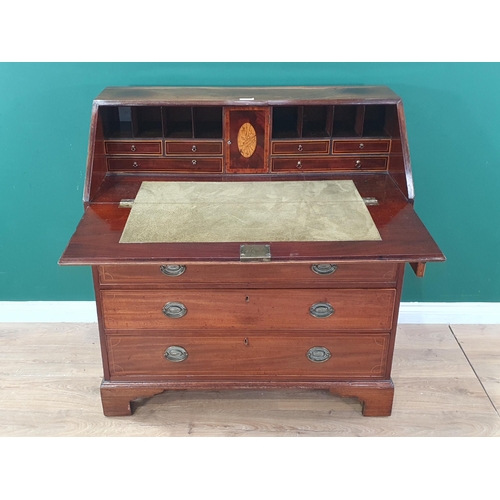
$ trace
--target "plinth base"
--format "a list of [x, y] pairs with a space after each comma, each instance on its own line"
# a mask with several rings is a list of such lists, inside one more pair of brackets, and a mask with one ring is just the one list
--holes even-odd
[[294, 382], [216, 382], [212, 381], [196, 382], [175, 381], [161, 382], [117, 382], [103, 381], [101, 385], [101, 394], [104, 416], [127, 416], [132, 414], [131, 401], [141, 398], [148, 398], [168, 390], [211, 390], [234, 389], [251, 389], [255, 390], [272, 389], [324, 389], [329, 390], [331, 394], [336, 396], [357, 398], [363, 403], [362, 415], [367, 416], [390, 416], [392, 411], [394, 386], [391, 379], [383, 381], [363, 382], [306, 382], [302, 383]]

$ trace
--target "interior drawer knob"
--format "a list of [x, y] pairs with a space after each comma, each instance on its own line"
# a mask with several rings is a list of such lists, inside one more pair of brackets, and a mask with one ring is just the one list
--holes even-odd
[[359, 144], [359, 148], [360, 150], [364, 149], [364, 144], [362, 143]]
[[197, 146], [196, 145], [192, 145], [191, 151], [194, 152], [198, 151], [197, 150]]
[[134, 145], [131, 146], [131, 151], [134, 152], [136, 151], [136, 146]]
[[175, 319], [183, 317], [187, 314], [187, 309], [182, 303], [178, 302], [169, 302], [163, 306], [162, 312], [166, 316]]
[[319, 275], [328, 275], [332, 274], [337, 270], [338, 266], [333, 264], [315, 264], [311, 266], [311, 268], [313, 272]]
[[310, 348], [307, 353], [307, 357], [310, 361], [318, 363], [324, 362], [331, 358], [331, 352], [325, 347], [319, 346]]
[[334, 312], [334, 308], [328, 303], [324, 302], [319, 302], [321, 303], [316, 303], [311, 306], [310, 309], [310, 315], [316, 318], [327, 318], [331, 316]]
[[361, 160], [356, 160], [355, 164], [355, 168], [358, 169], [362, 167], [362, 165]]
[[187, 350], [180, 346], [171, 346], [166, 349], [164, 356], [167, 360], [174, 362], [181, 362], [187, 359], [188, 355], [188, 354]]
[[160, 270], [164, 275], [169, 276], [177, 276], [181, 275], [186, 271], [186, 267], [181, 265], [170, 264], [168, 265], [164, 265], [160, 266]]

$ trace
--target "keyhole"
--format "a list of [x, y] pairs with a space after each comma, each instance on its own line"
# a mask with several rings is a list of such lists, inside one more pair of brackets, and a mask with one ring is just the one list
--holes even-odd
[[249, 345], [249, 342], [248, 338], [244, 338], [244, 345], [247, 346]]
[[248, 303], [250, 300], [249, 296], [246, 296], [245, 299], [246, 302]]

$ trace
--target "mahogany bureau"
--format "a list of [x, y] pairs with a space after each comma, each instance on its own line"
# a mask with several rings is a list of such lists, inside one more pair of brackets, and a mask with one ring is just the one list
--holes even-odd
[[[104, 372], [101, 393], [105, 416], [130, 415], [130, 401], [173, 389], [257, 389], [298, 388], [325, 389], [336, 395], [358, 398], [363, 404], [363, 416], [390, 416], [394, 392], [391, 370], [405, 262], [422, 278], [426, 262], [441, 261], [445, 258], [413, 209], [414, 190], [402, 100], [387, 87], [275, 87], [261, 88], [119, 87], [106, 89], [93, 101], [83, 216], [59, 262], [63, 265], [92, 265]], [[351, 181], [380, 238], [372, 239], [253, 239], [249, 241], [166, 241], [123, 242], [125, 229], [143, 184], [153, 183], [181, 188], [187, 184], [225, 186], [238, 181], [245, 187], [284, 183], [300, 190], [313, 181]], [[320, 211], [319, 198], [308, 203]]]

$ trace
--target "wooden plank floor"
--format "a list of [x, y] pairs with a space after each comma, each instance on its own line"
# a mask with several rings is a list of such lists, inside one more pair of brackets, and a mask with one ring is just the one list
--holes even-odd
[[106, 418], [102, 413], [99, 392], [102, 370], [96, 324], [15, 324], [0, 323], [0, 436], [500, 436], [500, 325], [401, 325], [398, 332], [393, 369], [393, 378], [396, 389], [392, 417], [371, 418], [361, 416], [358, 400], [333, 397], [325, 391], [183, 391], [167, 392], [136, 404], [137, 409], [132, 417]]

